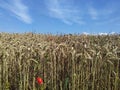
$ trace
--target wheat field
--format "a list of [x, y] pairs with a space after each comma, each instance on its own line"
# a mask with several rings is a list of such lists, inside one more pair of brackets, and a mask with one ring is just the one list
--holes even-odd
[[[73, 34], [63, 35], [39, 34], [29, 33], [19, 34], [15, 33], [11, 34], [7, 33], [0, 33], [0, 90], [120, 90], [120, 36], [119, 34], [111, 35], [83, 35], [77, 34], [71, 35]], [[43, 84], [39, 85], [36, 80], [37, 77], [41, 77], [43, 80]]]

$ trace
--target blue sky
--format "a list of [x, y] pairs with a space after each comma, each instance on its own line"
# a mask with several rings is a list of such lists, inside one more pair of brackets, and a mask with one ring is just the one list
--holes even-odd
[[114, 32], [119, 33], [120, 31], [120, 0], [0, 0], [0, 32], [7, 32], [14, 33], [12, 32], [22, 33], [27, 32], [46, 33], [54, 33], [52, 34], [59, 33], [84, 33], [82, 32], [91, 33], [109, 33]]

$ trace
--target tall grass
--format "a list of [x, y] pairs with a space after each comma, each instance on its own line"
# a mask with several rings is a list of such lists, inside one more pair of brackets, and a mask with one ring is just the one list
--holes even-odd
[[49, 35], [51, 34], [46, 35], [29, 33], [21, 34], [16, 34], [0, 33], [0, 90], [40, 90], [41, 85], [40, 85], [36, 82], [36, 78], [39, 76], [43, 79], [44, 83], [44, 89], [53, 90], [120, 90], [120, 35], [100, 35], [102, 36], [96, 35]]

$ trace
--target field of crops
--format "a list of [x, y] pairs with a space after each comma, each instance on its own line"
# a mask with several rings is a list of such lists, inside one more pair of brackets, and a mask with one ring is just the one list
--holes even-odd
[[[55, 35], [45, 34], [47, 35], [40, 34], [28, 33], [20, 34], [16, 34], [0, 33], [0, 90], [120, 90], [120, 36], [119, 34], [113, 35], [81, 35], [77, 34], [71, 35], [72, 34], [66, 35]], [[39, 77], [44, 81], [40, 81], [43, 83], [39, 83], [36, 78], [37, 78]]]

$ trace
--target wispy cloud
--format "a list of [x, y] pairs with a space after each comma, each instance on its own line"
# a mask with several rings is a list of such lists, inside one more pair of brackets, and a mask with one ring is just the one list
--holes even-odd
[[69, 5], [66, 0], [46, 0], [46, 3], [45, 1], [48, 11], [49, 11], [49, 15], [54, 18], [56, 18], [60, 20], [65, 23], [70, 25], [76, 23], [82, 25], [80, 24], [85, 24], [85, 23], [82, 19], [80, 15], [80, 10], [79, 10], [75, 8], [73, 8], [72, 4], [71, 6], [69, 2]]
[[[93, 3], [85, 4], [83, 7], [81, 2], [80, 6], [77, 6], [76, 4], [76, 6], [70, 3], [70, 1], [68, 4], [68, 0], [45, 0], [45, 3], [47, 7], [49, 15], [50, 16], [54, 18], [58, 19], [65, 23], [70, 25], [76, 23], [80, 25], [87, 24], [87, 23], [91, 23], [91, 21], [93, 21], [92, 23], [97, 24], [101, 23], [101, 22], [105, 24], [110, 23], [112, 23], [118, 20], [117, 18], [116, 20], [116, 17], [112, 18], [110, 17], [114, 15], [117, 10], [116, 9], [118, 8], [111, 8], [111, 5], [109, 5], [109, 2], [107, 6], [104, 5], [103, 7], [99, 8], [100, 7], [95, 7], [96, 5], [96, 3]], [[73, 0], [69, 0], [71, 1]]]
[[99, 21], [94, 24], [99, 25], [106, 25], [106, 24], [119, 25], [120, 23], [120, 17], [112, 17], [114, 18], [110, 18], [100, 21]]
[[0, 18], [2, 15], [2, 13], [0, 13]]
[[92, 19], [94, 20], [98, 19], [98, 13], [96, 9], [92, 7], [90, 7], [89, 9], [88, 7], [88, 12]]
[[0, 4], [0, 8], [1, 7], [7, 10], [8, 10], [14, 14], [16, 18], [24, 22], [29, 24], [32, 23], [32, 20], [29, 14], [28, 13], [28, 7], [24, 4], [23, 4], [22, 0], [12, 0], [10, 1], [4, 1]]
[[92, 4], [88, 4], [87, 6], [88, 12], [88, 14], [93, 21], [94, 19], [94, 22], [93, 23], [97, 25], [110, 24], [116, 24], [117, 21], [118, 23], [120, 19], [118, 18], [120, 18], [118, 12], [119, 14], [119, 10], [118, 6], [119, 8], [118, 4], [112, 1], [113, 2], [108, 2], [105, 4], [102, 5], [104, 6], [95, 7], [97, 3], [93, 2]]

